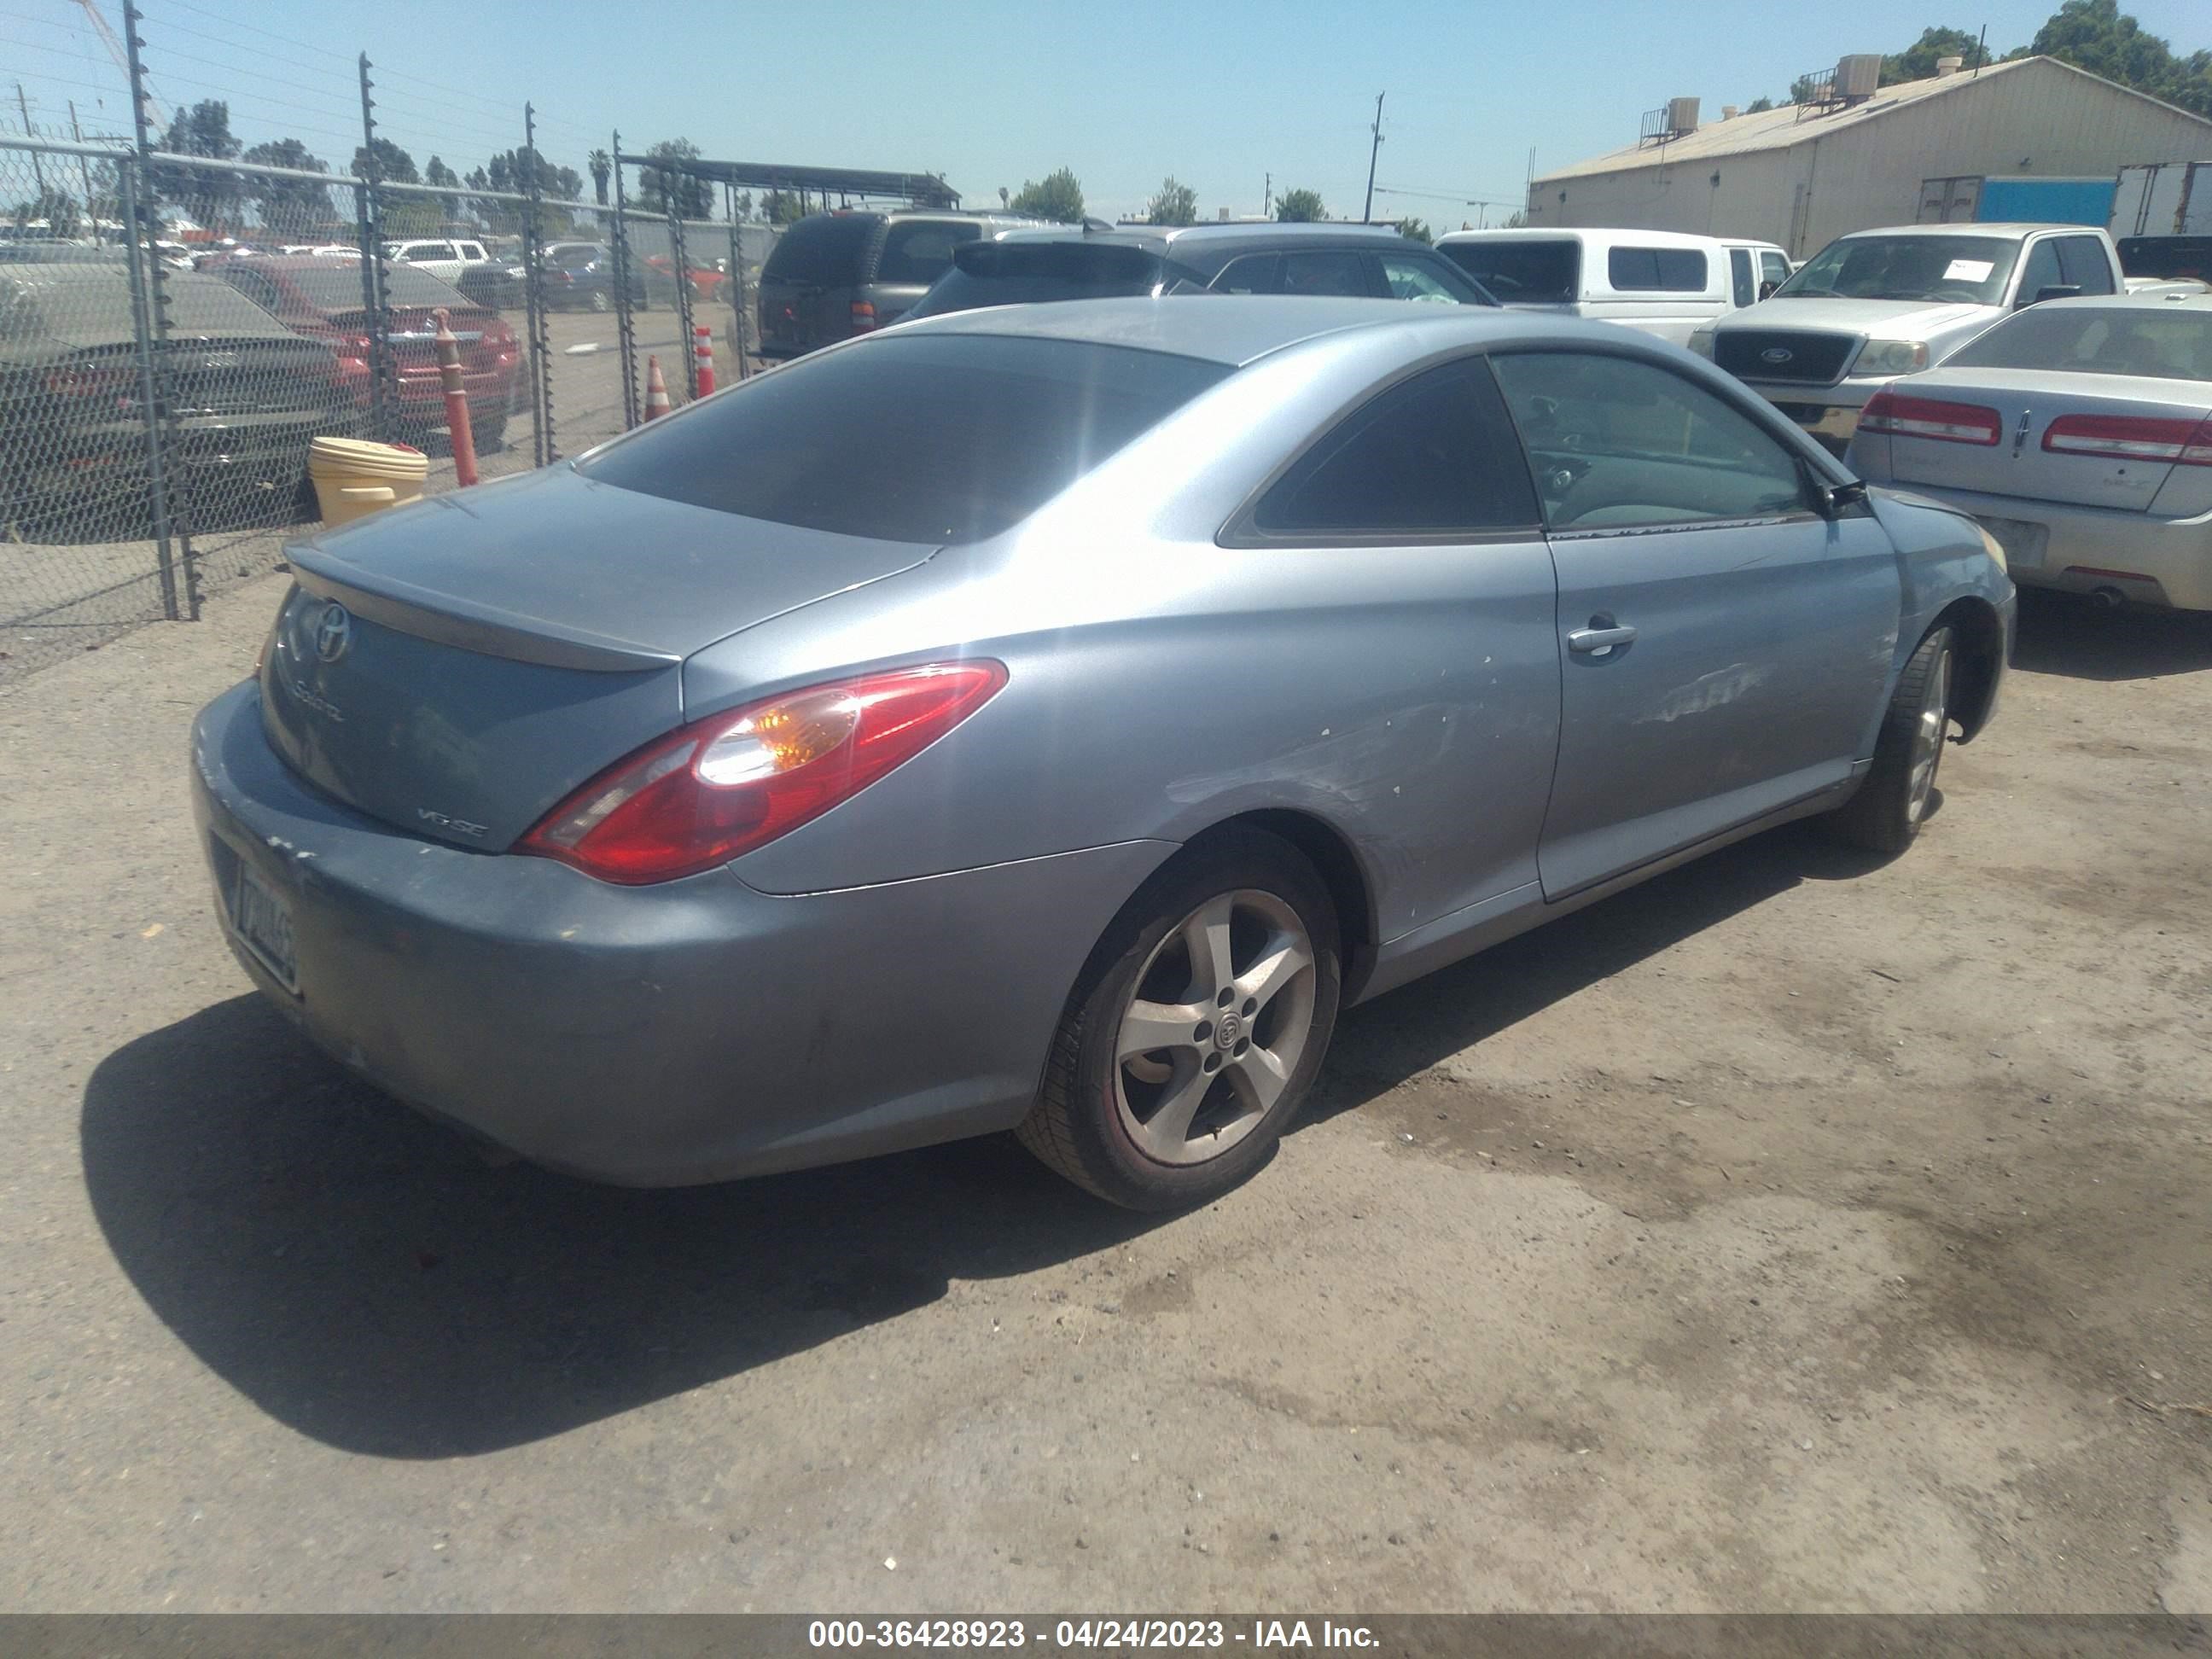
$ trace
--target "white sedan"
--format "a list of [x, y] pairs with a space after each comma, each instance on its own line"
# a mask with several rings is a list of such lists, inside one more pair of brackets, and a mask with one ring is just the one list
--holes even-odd
[[2057, 300], [2023, 310], [1954, 354], [1941, 368], [1900, 380], [1868, 404], [1846, 459], [1866, 481], [1910, 489], [1973, 514], [2003, 547], [2014, 582], [2086, 593], [2108, 604], [2126, 601], [2201, 611], [2212, 610], [2212, 295], [2167, 293]]

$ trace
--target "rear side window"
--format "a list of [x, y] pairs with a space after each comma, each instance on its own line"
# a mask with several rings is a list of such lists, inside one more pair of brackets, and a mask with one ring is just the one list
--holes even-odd
[[1364, 256], [1358, 252], [1336, 250], [1286, 252], [1283, 255], [1279, 291], [1286, 295], [1376, 297]]
[[1751, 251], [1744, 249], [1731, 249], [1729, 254], [1733, 304], [1739, 307], [1748, 306], [1756, 301], [1756, 286]]
[[860, 283], [863, 256], [881, 219], [875, 215], [823, 215], [803, 219], [789, 227], [777, 242], [763, 269], [762, 281], [816, 287], [854, 286]]
[[1623, 292], [1703, 292], [1707, 285], [1709, 262], [1705, 251], [1682, 248], [1616, 246], [1608, 251], [1608, 283], [1614, 290]]
[[739, 391], [663, 418], [577, 465], [579, 472], [604, 483], [730, 514], [858, 537], [929, 544], [979, 541], [1016, 524], [1138, 435], [1227, 375], [1224, 365], [1178, 356], [1067, 340], [925, 332], [903, 338], [895, 334], [763, 374]]
[[1580, 286], [1581, 246], [1573, 240], [1514, 240], [1442, 243], [1437, 249], [1506, 304], [1565, 304], [1576, 301]]
[[1309, 451], [1265, 496], [1253, 515], [1257, 529], [1275, 535], [1435, 535], [1534, 526], [1540, 518], [1528, 469], [1491, 373], [1480, 358], [1466, 359], [1428, 371], [1376, 397]]
[[981, 227], [971, 223], [917, 222], [895, 222], [890, 227], [876, 267], [875, 280], [884, 283], [927, 286], [933, 283], [951, 266], [955, 247], [981, 237]]
[[1220, 272], [1211, 285], [1214, 291], [1232, 294], [1265, 294], [1276, 292], [1281, 257], [1273, 252], [1244, 256], [1231, 262]]
[[910, 319], [983, 307], [1146, 295], [1179, 277], [1204, 287], [1193, 275], [1171, 266], [1156, 254], [1139, 247], [1106, 244], [997, 242], [977, 240], [956, 249], [951, 267], [921, 301], [904, 314]]

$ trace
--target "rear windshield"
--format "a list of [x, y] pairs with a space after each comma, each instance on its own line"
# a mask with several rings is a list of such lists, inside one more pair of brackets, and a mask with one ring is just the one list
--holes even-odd
[[2073, 371], [2133, 377], [2212, 381], [2212, 311], [2192, 307], [2074, 306], [2061, 304], [2022, 311], [1952, 355], [1946, 366]]
[[1858, 235], [1832, 242], [1809, 260], [1777, 291], [1776, 298], [1843, 298], [1911, 301], [1942, 301], [1987, 305], [2000, 305], [2021, 244], [2008, 240], [1967, 235]]
[[894, 221], [888, 228], [873, 279], [883, 283], [926, 287], [935, 282], [952, 264], [955, 250], [963, 244], [975, 241], [981, 234], [981, 227], [971, 222]]
[[2137, 278], [2192, 278], [2212, 282], [2212, 237], [2182, 236], [2123, 237], [2117, 245], [2124, 275]]
[[[325, 263], [314, 265], [288, 266], [282, 274], [319, 310], [335, 313], [362, 308], [362, 287], [359, 265]], [[427, 272], [404, 265], [387, 265], [385, 282], [386, 300], [390, 306], [460, 308], [475, 308], [476, 303], [454, 288]]]
[[954, 254], [951, 267], [906, 315], [915, 318], [992, 306], [1147, 295], [1180, 277], [1201, 289], [1204, 281], [1144, 249], [1124, 245], [977, 241], [960, 247]]
[[875, 215], [821, 215], [800, 220], [786, 230], [771, 252], [763, 272], [762, 281], [816, 287], [854, 286], [860, 283], [863, 254], [882, 219]]
[[1702, 293], [1707, 286], [1709, 265], [1706, 253], [1698, 249], [1623, 246], [1612, 248], [1608, 253], [1608, 283], [1618, 292], [1654, 291]]
[[1539, 241], [1516, 240], [1510, 241], [1442, 242], [1436, 250], [1451, 259], [1505, 304], [1571, 303], [1577, 298], [1580, 276], [1580, 246], [1575, 240]]
[[1231, 372], [1224, 365], [1176, 356], [1078, 341], [924, 333], [892, 334], [764, 374], [741, 390], [661, 420], [578, 465], [579, 472], [605, 483], [727, 513], [858, 537], [933, 544], [982, 540], [1019, 521], [1121, 447]]

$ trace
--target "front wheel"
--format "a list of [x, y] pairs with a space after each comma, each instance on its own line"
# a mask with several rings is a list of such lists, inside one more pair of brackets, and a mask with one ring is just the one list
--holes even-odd
[[1903, 851], [1917, 836], [1933, 801], [1937, 775], [1948, 734], [1955, 655], [1952, 629], [1947, 626], [1931, 630], [1908, 660], [1884, 718], [1871, 769], [1849, 802], [1832, 816], [1832, 825], [1845, 840], [1874, 851], [1893, 854]]
[[1056, 1171], [1109, 1201], [1141, 1211], [1175, 1208], [1206, 1201], [1234, 1187], [1263, 1163], [1310, 1088], [1334, 1030], [1340, 987], [1337, 920], [1328, 892], [1305, 859], [1281, 839], [1253, 830], [1225, 831], [1178, 857], [1146, 884], [1101, 941], [1056, 1032], [1040, 1097], [1017, 1133], [1025, 1146]]

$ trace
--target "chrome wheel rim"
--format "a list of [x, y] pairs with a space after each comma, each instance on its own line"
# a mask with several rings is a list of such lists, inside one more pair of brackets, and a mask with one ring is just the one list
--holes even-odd
[[1948, 732], [1948, 707], [1953, 654], [1947, 649], [1940, 654], [1933, 670], [1914, 732], [1907, 808], [1908, 822], [1917, 824], [1922, 821], [1931, 797]]
[[1219, 1157], [1249, 1136], [1281, 1098], [1310, 1041], [1316, 979], [1313, 945], [1296, 912], [1281, 899], [1259, 890], [1238, 890], [1212, 898], [1188, 914], [1156, 946], [1139, 973], [1116, 1028], [1114, 1084], [1119, 1120], [1138, 1150], [1156, 1163], [1194, 1165]]

